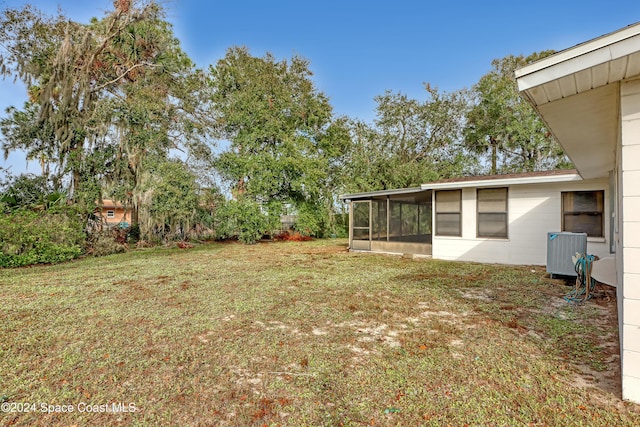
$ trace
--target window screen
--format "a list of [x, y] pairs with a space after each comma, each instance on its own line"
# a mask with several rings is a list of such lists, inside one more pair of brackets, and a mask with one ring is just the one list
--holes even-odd
[[563, 231], [572, 232], [584, 232], [590, 237], [604, 237], [603, 231], [604, 207], [604, 190], [598, 191], [586, 191], [562, 192], [562, 227]]
[[508, 188], [492, 188], [490, 189], [477, 189], [477, 237], [500, 238], [508, 238]]
[[461, 236], [461, 190], [444, 190], [435, 192], [436, 206], [436, 235], [443, 236]]

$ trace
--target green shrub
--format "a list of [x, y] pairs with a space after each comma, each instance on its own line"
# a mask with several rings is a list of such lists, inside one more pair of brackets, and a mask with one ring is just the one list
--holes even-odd
[[349, 235], [349, 218], [347, 213], [336, 213], [334, 217], [334, 224], [333, 233], [335, 237], [342, 238], [347, 238]]
[[85, 240], [85, 236], [81, 222], [71, 211], [62, 210], [54, 211], [35, 211], [24, 209], [18, 209], [13, 211], [0, 214], [0, 267], [17, 267], [27, 265], [43, 263], [58, 263], [75, 258], [82, 254]]
[[126, 241], [129, 243], [137, 243], [140, 239], [140, 229], [138, 224], [136, 224], [131, 226], [128, 230], [127, 236], [126, 237]]
[[327, 222], [327, 218], [325, 218], [325, 211], [314, 204], [310, 203], [304, 203], [299, 206], [296, 220], [293, 228], [304, 236], [308, 236], [323, 237], [325, 230], [325, 226]]
[[94, 256], [104, 256], [112, 254], [125, 252], [128, 246], [124, 243], [127, 238], [128, 230], [114, 229], [112, 230], [106, 230], [93, 234], [89, 241], [89, 253]]
[[232, 200], [227, 201], [217, 208], [215, 216], [216, 218], [216, 237], [220, 239], [236, 238], [246, 244], [252, 244], [259, 240], [267, 233], [269, 224], [267, 216], [262, 211], [258, 203], [245, 199], [241, 199], [240, 201]]

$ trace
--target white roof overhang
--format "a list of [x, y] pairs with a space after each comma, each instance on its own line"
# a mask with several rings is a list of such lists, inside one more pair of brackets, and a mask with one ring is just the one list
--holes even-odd
[[444, 181], [428, 183], [423, 184], [419, 187], [375, 191], [341, 195], [338, 197], [342, 200], [365, 200], [383, 197], [389, 197], [393, 198], [405, 196], [412, 196], [416, 197], [427, 196], [431, 190], [441, 190], [483, 187], [481, 188], [498, 187], [502, 187], [515, 185], [538, 184], [577, 181], [582, 181], [581, 176], [574, 170], [568, 171], [554, 171], [506, 175], [503, 177], [496, 175], [488, 177], [478, 177], [454, 179], [448, 181]]
[[573, 172], [565, 174], [558, 174], [550, 176], [528, 176], [508, 178], [502, 178], [484, 179], [480, 177], [477, 179], [461, 181], [452, 180], [451, 182], [439, 182], [422, 184], [421, 188], [424, 190], [439, 190], [484, 187], [503, 187], [515, 185], [538, 184], [575, 181], [581, 181], [582, 179], [580, 175]]
[[423, 191], [423, 189], [419, 187], [413, 187], [411, 188], [406, 188], [386, 190], [382, 190], [367, 192], [339, 195], [339, 199], [344, 200], [367, 199], [376, 197], [397, 196], [419, 193]]
[[604, 176], [615, 167], [615, 149], [618, 141], [620, 92], [619, 82], [640, 76], [640, 22], [615, 32], [558, 53], [515, 71], [519, 89], [538, 112], [546, 125], [563, 147], [582, 177], [586, 179]]

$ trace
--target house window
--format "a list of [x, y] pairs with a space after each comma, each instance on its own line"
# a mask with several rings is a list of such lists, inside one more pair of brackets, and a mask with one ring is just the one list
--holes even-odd
[[508, 238], [508, 188], [490, 188], [488, 189], [477, 189], [477, 236], [488, 238]]
[[113, 210], [107, 210], [107, 218], [115, 218], [115, 211]]
[[604, 205], [604, 191], [584, 191], [562, 192], [562, 231], [573, 232], [584, 232], [590, 237], [604, 237], [603, 233]]
[[443, 236], [461, 236], [461, 190], [444, 190], [435, 192], [436, 205], [435, 208], [436, 212], [435, 216], [436, 226], [436, 235]]

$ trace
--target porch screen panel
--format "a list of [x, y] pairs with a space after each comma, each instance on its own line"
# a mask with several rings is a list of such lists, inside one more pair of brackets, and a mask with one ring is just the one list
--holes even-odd
[[418, 232], [418, 205], [411, 203], [401, 203], [402, 214], [401, 235], [404, 241], [411, 236], [417, 236]]
[[419, 212], [418, 233], [423, 234], [432, 235], [432, 207], [430, 202], [428, 203], [424, 203], [419, 205]]
[[603, 231], [604, 227], [604, 191], [586, 191], [562, 192], [563, 224], [563, 231], [574, 232], [584, 232], [590, 237], [604, 237]]
[[435, 209], [436, 213], [435, 217], [436, 221], [436, 235], [443, 236], [461, 236], [461, 190], [443, 190], [435, 192], [436, 205]]
[[508, 188], [493, 188], [491, 189], [477, 189], [477, 220], [478, 228], [477, 233], [478, 237], [497, 238], [508, 238]]
[[390, 202], [390, 227], [389, 240], [400, 242], [431, 243], [431, 205], [430, 201], [392, 200]]
[[389, 234], [389, 239], [392, 241], [398, 241], [401, 239], [403, 231], [402, 223], [403, 221], [403, 210], [402, 203], [395, 201], [391, 200], [389, 203], [390, 227]]
[[370, 240], [370, 204], [369, 200], [364, 202], [353, 202], [353, 240]]
[[385, 241], [387, 240], [387, 200], [372, 200], [372, 240]]

